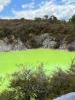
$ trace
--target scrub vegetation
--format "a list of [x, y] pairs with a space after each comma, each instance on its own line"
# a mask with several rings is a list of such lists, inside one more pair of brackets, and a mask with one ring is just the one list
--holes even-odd
[[10, 85], [7, 90], [3, 91], [0, 95], [1, 100], [51, 100], [56, 97], [67, 93], [75, 91], [75, 65], [74, 61], [73, 61], [68, 71], [64, 72], [63, 70], [59, 69], [57, 70], [59, 71], [55, 71], [55, 72], [52, 76], [51, 74], [47, 75], [46, 74], [44, 70], [43, 69], [43, 65], [39, 66], [35, 71], [29, 70], [26, 69], [21, 66], [22, 68], [24, 68], [19, 71], [13, 74], [12, 73], [12, 78], [10, 84]]

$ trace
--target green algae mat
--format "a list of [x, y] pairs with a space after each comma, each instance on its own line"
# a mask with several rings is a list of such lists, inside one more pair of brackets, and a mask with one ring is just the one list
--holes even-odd
[[[58, 50], [46, 49], [34, 49], [34, 50], [18, 51], [2, 52], [0, 52], [0, 75], [4, 75], [4, 76], [8, 74], [10, 74], [16, 71], [22, 67], [23, 66], [27, 68], [31, 68], [33, 70], [41, 64], [45, 65], [44, 66], [44, 70], [47, 72], [45, 73], [51, 73], [55, 71], [59, 68], [61, 68], [63, 70], [67, 70], [69, 67], [71, 63], [71, 62], [75, 57], [75, 52], [71, 52], [62, 50]], [[4, 86], [8, 83], [6, 80], [5, 78], [5, 84], [4, 81], [2, 85]], [[3, 88], [2, 86], [0, 87]]]
[[61, 50], [57, 50], [41, 49], [37, 49], [33, 50], [20, 51], [4, 52], [0, 52], [0, 73], [4, 74], [7, 73], [11, 73], [17, 70], [20, 66], [21, 65], [26, 66], [24, 67], [29, 67], [33, 68], [31, 67], [36, 67], [41, 64], [43, 64], [45, 67], [45, 69], [51, 71], [56, 69], [56, 67], [59, 67], [63, 69], [67, 69], [70, 64], [71, 64], [71, 60], [75, 57], [75, 52], [70, 52]]

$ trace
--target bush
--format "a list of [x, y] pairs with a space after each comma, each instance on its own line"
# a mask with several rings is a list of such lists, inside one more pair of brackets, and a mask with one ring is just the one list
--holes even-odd
[[15, 95], [14, 91], [7, 90], [3, 91], [0, 95], [0, 99], [3, 100], [17, 100], [15, 99]]
[[75, 51], [75, 48], [71, 46], [69, 46], [68, 49], [70, 51]]
[[69, 70], [66, 72], [65, 72], [60, 69], [56, 72], [54, 74], [51, 79], [50, 84], [51, 88], [50, 86], [50, 93], [51, 95], [50, 96], [52, 100], [55, 96], [56, 97], [66, 94], [70, 92], [75, 92], [75, 61], [74, 63], [75, 60], [73, 60]]
[[13, 76], [13, 78], [10, 85], [10, 89], [14, 91], [4, 91], [3, 94], [2, 92], [0, 96], [1, 100], [32, 100], [30, 99], [34, 98], [34, 100], [52, 100], [54, 98], [59, 96], [70, 92], [74, 92], [75, 90], [75, 65], [74, 61], [73, 61], [70, 67], [70, 69], [66, 72], [65, 72], [60, 69], [57, 69], [59, 70], [52, 75], [54, 76], [46, 76], [46, 75], [43, 69], [43, 66], [39, 67], [38, 70], [34, 71], [30, 70], [26, 70], [24, 69], [19, 72], [15, 73], [11, 76]]
[[[15, 74], [16, 81], [15, 79], [12, 80], [11, 85], [12, 88], [16, 88], [16, 90], [19, 86], [21, 92], [24, 94], [24, 99], [22, 100], [25, 100], [25, 96], [26, 97], [29, 97], [29, 99], [28, 100], [30, 100], [31, 97], [32, 99], [32, 97], [37, 99], [35, 100], [45, 100], [46, 97], [47, 99], [48, 91], [49, 86], [48, 88], [49, 84], [48, 80], [49, 82], [49, 80], [46, 76], [42, 68], [39, 68], [37, 72], [33, 72], [30, 70], [21, 71], [23, 72], [21, 73], [22, 72]], [[28, 99], [26, 98], [26, 100], [27, 100]]]

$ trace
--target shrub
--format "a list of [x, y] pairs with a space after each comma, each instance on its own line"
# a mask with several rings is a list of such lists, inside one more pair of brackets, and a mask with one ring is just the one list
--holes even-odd
[[75, 60], [73, 60], [69, 70], [66, 72], [65, 72], [60, 69], [56, 72], [55, 72], [50, 81], [50, 87], [51, 85], [50, 89], [50, 93], [51, 95], [50, 96], [52, 100], [54, 97], [60, 96], [64, 94], [66, 94], [70, 92], [75, 92], [75, 61], [74, 63]]
[[58, 72], [54, 74], [51, 80], [50, 85], [51, 86], [50, 89], [50, 95], [52, 99], [55, 97], [59, 96], [66, 93], [70, 92], [70, 90], [69, 90], [71, 82], [70, 81], [70, 77], [67, 76], [69, 75], [61, 70], [58, 71]]
[[3, 100], [17, 100], [15, 99], [15, 95], [14, 91], [7, 90], [3, 91], [0, 95], [0, 99]]
[[0, 96], [1, 100], [32, 100], [30, 99], [34, 98], [34, 100], [51, 100], [56, 97], [70, 92], [74, 92], [75, 90], [75, 65], [74, 61], [73, 61], [68, 71], [65, 72], [60, 69], [51, 76], [46, 76], [46, 75], [43, 69], [43, 66], [39, 67], [38, 70], [34, 71], [30, 70], [26, 70], [24, 69], [19, 72], [17, 72], [12, 75], [13, 77], [12, 82], [11, 80], [10, 89], [13, 91], [8, 90], [10, 91], [4, 91], [3, 94], [2, 92]]
[[75, 48], [71, 46], [69, 46], [68, 49], [70, 51], [75, 51]]
[[18, 87], [22, 88], [20, 90], [24, 95], [24, 99], [22, 100], [25, 100], [25, 97], [27, 97], [26, 100], [27, 100], [28, 97], [30, 98], [28, 100], [30, 100], [31, 97], [36, 98], [36, 100], [46, 100], [48, 94], [49, 82], [47, 81], [49, 81], [44, 72], [42, 69], [43, 68], [39, 68], [37, 72], [33, 72], [30, 70], [26, 70], [21, 72], [23, 73], [19, 73], [15, 74], [16, 78], [15, 76], [16, 80], [14, 78], [11, 83], [11, 87], [18, 89], [16, 88]]

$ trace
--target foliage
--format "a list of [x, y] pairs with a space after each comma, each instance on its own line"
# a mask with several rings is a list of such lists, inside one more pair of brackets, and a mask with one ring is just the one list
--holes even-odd
[[9, 90], [7, 90], [2, 93], [1, 94], [0, 96], [1, 100], [31, 100], [31, 98], [34, 98], [34, 100], [46, 100], [50, 99], [49, 100], [61, 95], [71, 92], [74, 92], [75, 90], [75, 65], [74, 60], [71, 65], [69, 70], [66, 72], [65, 72], [60, 69], [57, 69], [59, 70], [52, 75], [54, 76], [47, 76], [44, 71], [43, 69], [43, 65], [40, 66], [42, 67], [39, 67], [37, 71], [35, 71], [24, 69], [19, 72], [17, 72], [12, 75], [13, 77], [13, 79], [12, 80], [9, 88], [11, 89]]
[[75, 15], [73, 15], [69, 20], [70, 22], [75, 23]]
[[51, 80], [50, 85], [51, 85], [50, 92], [51, 93], [50, 97], [53, 99], [55, 97], [56, 97], [66, 94], [70, 92], [75, 92], [75, 61], [74, 63], [75, 60], [73, 60], [69, 70], [66, 72], [65, 72], [60, 69], [55, 73], [54, 74]]
[[[53, 35], [57, 40], [57, 41], [63, 39], [65, 37], [68, 37], [66, 38], [68, 42], [69, 41], [72, 41], [75, 37], [75, 25], [72, 23], [61, 20], [58, 20], [57, 17], [53, 16], [49, 17], [48, 15], [43, 16], [46, 18], [35, 18], [35, 20], [27, 20], [23, 18], [19, 19], [9, 20], [0, 20], [0, 39], [5, 38], [3, 37], [7, 37], [11, 35], [14, 35], [16, 39], [18, 38], [22, 40], [24, 43], [28, 40], [29, 40], [29, 36], [32, 32], [33, 35], [38, 35], [46, 33], [52, 33]], [[73, 17], [70, 19], [73, 23], [74, 21], [74, 14]]]
[[[15, 76], [16, 79], [17, 80], [12, 80], [11, 84], [11, 88], [12, 87], [17, 89], [19, 86], [20, 90], [24, 96], [24, 99], [21, 100], [25, 100], [25, 96], [26, 98], [26, 100], [27, 100], [28, 96], [30, 99], [32, 97], [36, 99], [36, 100], [40, 99], [38, 100], [43, 100], [41, 99], [45, 100], [47, 98], [48, 90], [48, 85], [49, 85], [48, 81], [49, 81], [44, 72], [42, 68], [40, 66], [39, 69], [35, 72], [30, 71], [32, 70], [26, 70], [28, 71], [24, 70], [26, 71], [22, 71], [22, 73], [18, 73], [17, 76], [19, 77], [16, 78]], [[16, 74], [14, 74], [15, 75], [16, 77]], [[29, 98], [28, 100], [30, 100]]]

